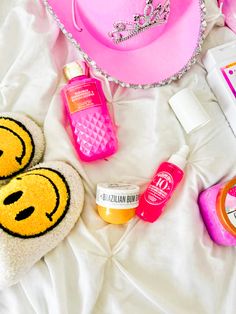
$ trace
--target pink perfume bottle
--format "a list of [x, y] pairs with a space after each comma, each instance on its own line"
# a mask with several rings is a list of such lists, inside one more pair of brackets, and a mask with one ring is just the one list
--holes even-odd
[[99, 80], [87, 76], [85, 70], [82, 65], [77, 62], [68, 63], [64, 68], [64, 73], [68, 81], [67, 85], [61, 90], [61, 95], [72, 129], [75, 142], [75, 147], [81, 160], [86, 161], [92, 161], [110, 156], [116, 152], [118, 144], [115, 132], [115, 128], [108, 110], [105, 97]]
[[185, 166], [187, 157], [189, 152], [189, 147], [185, 144], [176, 154], [172, 155], [168, 161], [161, 164], [158, 169], [154, 177], [143, 194], [142, 194], [140, 198], [139, 205], [136, 211], [136, 215], [142, 219], [149, 222], [153, 222], [157, 220], [161, 214], [167, 202], [168, 202], [177, 186], [182, 179], [184, 174], [183, 170]]

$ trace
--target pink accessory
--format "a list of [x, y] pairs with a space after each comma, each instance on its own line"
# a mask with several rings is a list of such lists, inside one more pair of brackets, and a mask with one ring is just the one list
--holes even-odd
[[214, 242], [220, 245], [227, 246], [236, 246], [236, 177], [228, 182], [222, 182], [211, 187], [202, 192], [199, 196], [198, 202], [199, 204], [201, 214], [209, 234]]
[[219, 4], [220, 8], [221, 6], [222, 11], [225, 16], [225, 21], [229, 28], [231, 28], [236, 34], [236, 1], [234, 0], [218, 0]]
[[115, 22], [113, 25], [115, 29], [107, 34], [112, 38], [115, 43], [119, 43], [128, 39], [151, 27], [159, 25], [164, 24], [168, 21], [170, 10], [170, 0], [166, 0], [165, 5], [158, 4], [155, 8], [153, 4], [153, 0], [146, 0], [146, 5], [144, 9], [144, 15], [138, 14], [134, 15], [133, 21], [126, 22], [122, 21]]
[[74, 139], [74, 144], [80, 158], [85, 161], [92, 161], [110, 156], [117, 151], [117, 141], [115, 133], [115, 128], [112, 122], [107, 106], [105, 97], [101, 85], [100, 81], [94, 78], [90, 78], [85, 75], [81, 66], [76, 62], [68, 63], [64, 68], [65, 75], [69, 81], [67, 85], [62, 89], [61, 94], [64, 105], [72, 128]]
[[[100, 72], [111, 81], [118, 83], [122, 86], [138, 88], [146, 88], [168, 84], [172, 81], [180, 78], [196, 61], [196, 56], [200, 53], [206, 25], [205, 18], [205, 0], [174, 0], [170, 2], [168, 21], [155, 27], [149, 27], [137, 35], [130, 38], [117, 44], [107, 34], [112, 31], [112, 25], [118, 18], [122, 18], [122, 21], [132, 21], [132, 17], [135, 12], [141, 14], [145, 5], [145, 0], [95, 0], [91, 1], [77, 0], [43, 0], [48, 10], [57, 22], [62, 31], [67, 37], [80, 51], [85, 61], [93, 68]], [[153, 0], [152, 4], [153, 8], [158, 8], [159, 3], [164, 8], [166, 0]]]
[[184, 145], [177, 153], [171, 156], [168, 162], [163, 162], [159, 167], [154, 177], [143, 194], [142, 194], [140, 198], [139, 205], [136, 211], [136, 215], [142, 219], [149, 222], [153, 222], [157, 220], [163, 211], [165, 206], [171, 197], [174, 191], [179, 183], [182, 179], [184, 174], [183, 170], [185, 166], [187, 157], [189, 152], [189, 149], [187, 145]]

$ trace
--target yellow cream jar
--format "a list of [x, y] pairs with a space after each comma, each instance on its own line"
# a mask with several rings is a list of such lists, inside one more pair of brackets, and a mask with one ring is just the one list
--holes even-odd
[[96, 199], [97, 209], [99, 214], [103, 220], [109, 223], [116, 224], [123, 224], [129, 221], [135, 215], [135, 211], [138, 206], [139, 198], [139, 186], [135, 185], [119, 183], [117, 184], [101, 183], [97, 185], [97, 190]]

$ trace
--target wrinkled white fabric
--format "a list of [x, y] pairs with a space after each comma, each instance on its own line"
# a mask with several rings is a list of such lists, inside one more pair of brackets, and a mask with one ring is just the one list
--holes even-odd
[[[90, 163], [79, 162], [64, 125], [59, 92], [64, 82], [61, 69], [65, 63], [79, 57], [78, 52], [66, 39], [49, 16], [40, 2], [27, 0], [0, 0], [0, 111], [18, 111], [26, 113], [43, 126], [47, 143], [45, 160], [64, 160], [72, 164], [82, 176], [86, 191], [86, 198], [82, 216], [69, 236], [34, 266], [30, 272], [16, 285], [0, 292], [0, 314], [7, 314], [75, 314], [163, 314], [236, 314], [236, 270], [235, 265], [236, 249], [219, 247], [212, 242], [200, 217], [197, 199], [199, 192], [222, 179], [228, 179], [236, 175], [236, 140], [223, 115], [212, 92], [206, 82], [206, 73], [200, 61], [179, 81], [165, 87], [148, 90], [135, 90], [122, 88], [103, 80], [103, 86], [118, 128], [119, 150], [117, 154], [105, 161]], [[160, 162], [165, 160], [185, 142], [190, 146], [191, 151], [185, 177], [160, 219], [154, 224], [145, 223], [135, 218], [124, 226], [107, 225], [98, 216], [95, 205], [95, 193], [96, 183], [103, 181], [117, 182], [122, 181], [141, 185], [143, 189], [152, 176]], [[186, 135], [168, 104], [168, 100], [175, 92], [184, 87], [192, 88], [210, 116], [212, 121], [205, 127], [190, 135]], [[223, 20], [214, 0], [207, 0], [208, 18], [208, 30], [202, 54], [209, 48], [236, 39], [235, 35], [223, 26]]]

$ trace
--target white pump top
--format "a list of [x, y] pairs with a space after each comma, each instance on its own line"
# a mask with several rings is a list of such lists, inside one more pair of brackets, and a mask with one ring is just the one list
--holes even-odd
[[168, 161], [169, 162], [175, 165], [181, 169], [183, 170], [184, 169], [187, 162], [187, 158], [189, 154], [189, 147], [187, 145], [183, 145], [178, 152], [177, 152], [170, 157]]

